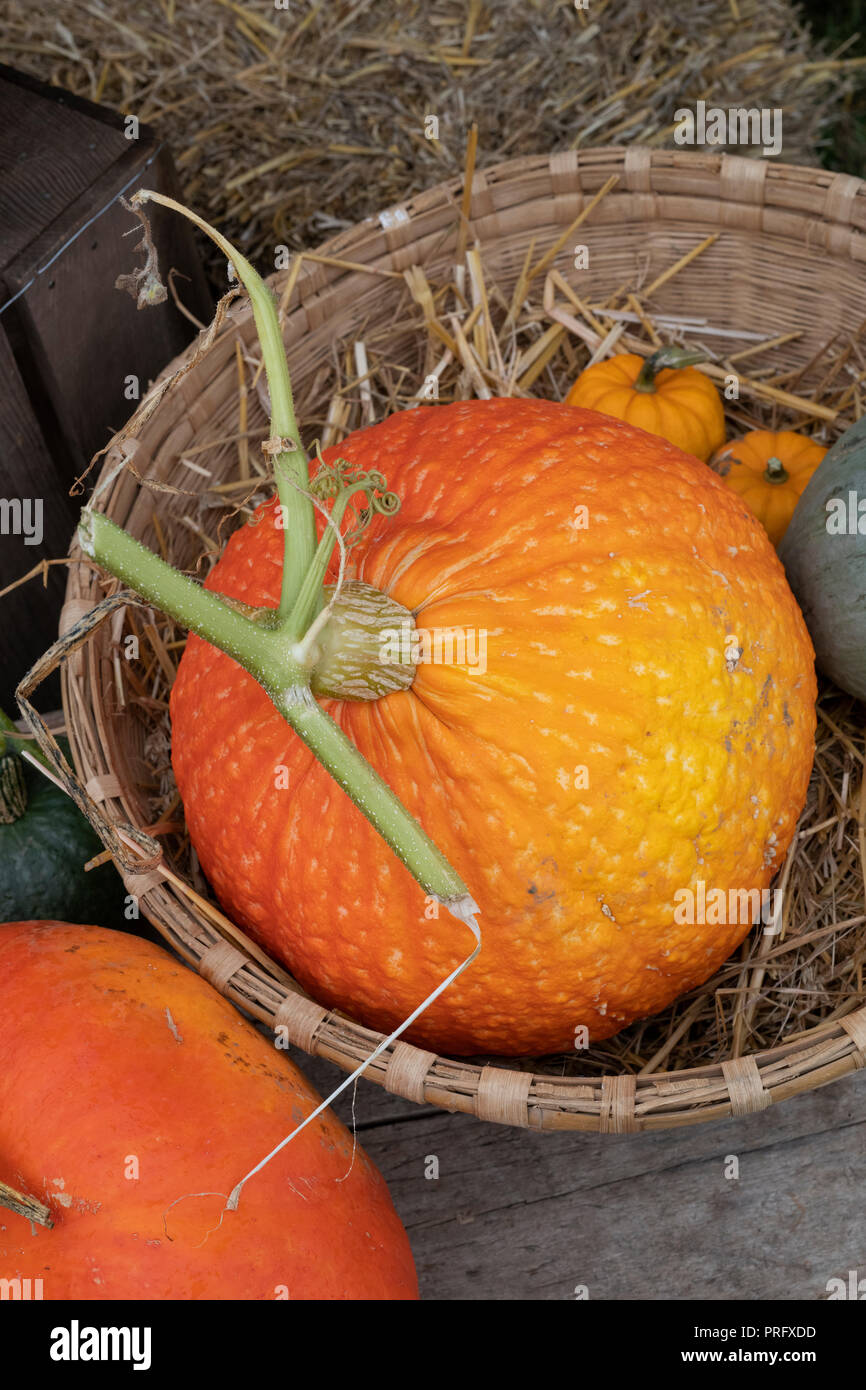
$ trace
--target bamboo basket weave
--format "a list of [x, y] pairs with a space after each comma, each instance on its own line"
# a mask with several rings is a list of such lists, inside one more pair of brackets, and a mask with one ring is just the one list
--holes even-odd
[[[780, 347], [774, 360], [782, 371], [808, 361], [836, 328], [854, 332], [866, 314], [866, 185], [854, 177], [726, 155], [610, 148], [520, 159], [474, 174], [469, 209], [469, 244], [476, 240], [499, 287], [511, 292], [533, 237], [538, 255], [550, 247], [613, 173], [620, 180], [583, 226], [581, 236], [592, 248], [591, 270], [582, 274], [581, 293], [611, 292], [643, 262], [650, 277], [712, 231], [725, 233], [694, 266], [689, 266], [657, 294], [659, 311], [687, 314], [696, 305], [716, 323], [776, 336], [800, 328], [803, 336]], [[365, 1075], [399, 1096], [505, 1124], [535, 1128], [626, 1132], [672, 1127], [751, 1113], [866, 1066], [866, 1007], [844, 1017], [789, 1037], [771, 1050], [681, 1071], [646, 1075], [556, 1077], [492, 1060], [486, 1064], [454, 1060], [398, 1042], [375, 1060]], [[413, 197], [406, 205], [344, 232], [320, 249], [320, 256], [354, 262], [361, 270], [304, 260], [286, 307], [285, 335], [300, 421], [305, 422], [318, 375], [332, 357], [335, 342], [350, 346], [357, 334], [393, 324], [388, 353], [395, 363], [418, 364], [417, 344], [399, 319], [407, 288], [401, 272], [420, 263], [431, 281], [454, 265], [461, 186], [458, 180]], [[202, 509], [202, 478], [178, 460], [198, 443], [238, 432], [236, 340], [255, 345], [253, 319], [245, 302], [234, 305], [213, 345], [123, 448], [139, 473], [183, 490], [181, 496], [145, 490], [124, 470], [99, 499], [105, 513], [155, 550], [164, 538], [173, 563], [190, 567], [201, 553], [201, 540], [184, 518], [216, 536], [218, 511]], [[169, 851], [160, 867], [125, 878], [145, 914], [178, 953], [221, 993], [307, 1051], [354, 1071], [382, 1037], [317, 1004], [222, 915], [215, 901], [189, 888], [188, 862], [172, 861]], [[78, 775], [112, 822], [147, 827], [156, 819], [146, 783], [152, 778], [141, 711], [118, 706], [117, 644], [126, 629], [122, 608], [63, 667], [64, 710]], [[67, 631], [112, 588], [86, 564], [71, 568], [60, 630]], [[237, 460], [235, 443], [206, 454], [213, 480], [227, 477]], [[103, 479], [121, 458], [117, 444], [105, 456]], [[273, 277], [278, 294], [286, 284], [286, 273]]]

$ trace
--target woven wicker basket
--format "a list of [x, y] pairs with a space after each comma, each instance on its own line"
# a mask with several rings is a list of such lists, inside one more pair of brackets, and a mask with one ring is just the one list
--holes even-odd
[[[651, 277], [713, 230], [725, 233], [705, 255], [658, 292], [658, 311], [688, 314], [695, 304], [715, 323], [775, 335], [802, 328], [803, 336], [778, 348], [779, 370], [807, 362], [836, 329], [855, 330], [864, 318], [863, 265], [866, 260], [866, 184], [849, 176], [728, 156], [613, 148], [533, 157], [503, 164], [474, 176], [470, 213], [471, 234], [482, 246], [485, 265], [506, 294], [513, 286], [533, 237], [538, 255], [550, 246], [612, 174], [620, 180], [580, 232], [592, 248], [592, 269], [580, 292], [609, 293], [640, 267]], [[685, 1125], [755, 1111], [866, 1066], [866, 1007], [791, 1038], [769, 1051], [680, 1072], [639, 1076], [559, 1078], [503, 1065], [450, 1060], [399, 1042], [376, 1060], [365, 1075], [400, 1096], [514, 1126], [623, 1132]], [[309, 421], [318, 372], [359, 333], [394, 325], [388, 352], [393, 362], [418, 366], [418, 344], [400, 322], [407, 289], [401, 272], [417, 263], [425, 266], [431, 283], [454, 263], [460, 185], [452, 182], [413, 198], [404, 208], [362, 223], [329, 242], [319, 254], [371, 268], [357, 271], [305, 260], [288, 302], [285, 333], [300, 421]], [[270, 1026], [284, 1025], [292, 1042], [351, 1071], [381, 1042], [380, 1036], [318, 1005], [225, 918], [214, 902], [183, 887], [186, 865], [166, 863], [163, 868], [127, 877], [146, 914], [175, 949], [218, 990]], [[152, 824], [144, 724], [133, 708], [118, 708], [116, 654], [125, 619], [122, 608], [64, 667], [64, 706], [78, 774], [112, 821]], [[124, 450], [140, 473], [189, 491], [206, 481], [178, 460], [198, 443], [238, 431], [236, 340], [254, 344], [253, 318], [245, 305], [236, 306], [209, 351], [168, 395]], [[155, 549], [164, 537], [173, 562], [190, 566], [201, 551], [201, 538], [180, 523], [187, 516], [215, 535], [217, 512], [202, 509], [203, 498], [146, 491], [125, 471], [102, 496], [101, 505], [117, 522]], [[106, 586], [89, 566], [71, 569], [62, 624], [65, 631], [105, 595]], [[227, 476], [237, 460], [235, 443], [206, 455], [214, 481]], [[107, 455], [103, 478], [120, 458], [116, 445]]]

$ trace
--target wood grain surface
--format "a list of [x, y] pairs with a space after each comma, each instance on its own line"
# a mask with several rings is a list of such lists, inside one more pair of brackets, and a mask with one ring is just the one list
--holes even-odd
[[30, 243], [35, 232], [49, 225], [103, 173], [105, 169], [130, 149], [117, 114], [103, 110], [55, 88], [47, 97], [43, 83], [0, 64], [0, 190], [0, 267], [4, 266]]
[[[21, 535], [0, 534], [0, 591], [42, 559], [64, 557], [81, 507], [68, 490], [92, 457], [125, 422], [153, 378], [185, 345], [195, 330], [170, 301], [141, 313], [132, 298], [114, 287], [117, 276], [141, 267], [139, 224], [116, 199], [143, 184], [176, 195], [178, 190], [170, 152], [142, 125], [136, 139], [126, 139], [122, 117], [0, 65], [0, 376], [5, 390], [0, 405], [0, 499], [39, 499], [43, 508], [44, 538], [40, 545], [24, 546]], [[56, 566], [46, 591], [35, 581], [5, 597], [0, 615], [0, 705], [15, 713], [13, 687], [56, 636], [66, 575]], [[210, 321], [213, 304], [189, 226], [161, 209], [151, 220], [162, 273], [179, 270], [178, 295], [200, 322]], [[53, 676], [39, 696], [39, 703], [59, 704], [59, 681]]]
[[[361, 1080], [354, 1102], [358, 1139], [385, 1177], [410, 1236], [425, 1300], [574, 1300], [583, 1288], [591, 1300], [826, 1300], [828, 1280], [856, 1269], [866, 1277], [866, 1218], [863, 1177], [866, 1160], [866, 1074], [862, 1073], [748, 1118], [653, 1134], [602, 1136], [511, 1129], [405, 1102]], [[344, 1077], [333, 1065], [296, 1052], [292, 1056], [324, 1095]], [[333, 1107], [350, 1124], [352, 1097], [347, 1091]], [[438, 1159], [439, 1179], [424, 1176]]]

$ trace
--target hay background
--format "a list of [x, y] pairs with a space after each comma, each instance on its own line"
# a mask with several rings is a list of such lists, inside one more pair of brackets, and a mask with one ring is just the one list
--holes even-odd
[[[525, 153], [625, 142], [672, 147], [674, 112], [702, 98], [713, 104], [782, 107], [785, 161], [815, 164], [841, 105], [862, 83], [864, 59], [835, 56], [844, 45], [817, 45], [797, 6], [786, 0], [694, 0], [680, 9], [632, 0], [593, 0], [585, 12], [567, 0], [291, 0], [287, 11], [276, 10], [270, 0], [147, 0], [132, 7], [119, 0], [93, 0], [59, 9], [52, 0], [6, 0], [0, 15], [0, 48], [7, 63], [148, 123], [173, 149], [185, 199], [260, 265], [272, 269], [275, 245], [307, 246], [462, 170], [468, 129], [478, 122], [480, 167]], [[224, 265], [201, 243], [216, 286], [224, 286]], [[440, 140], [424, 138], [426, 116], [439, 116]]]

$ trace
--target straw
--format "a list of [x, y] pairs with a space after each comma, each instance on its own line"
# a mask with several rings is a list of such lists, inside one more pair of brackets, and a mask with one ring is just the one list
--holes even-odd
[[[671, 145], [675, 111], [701, 98], [710, 106], [741, 106], [758, 93], [762, 107], [783, 109], [786, 160], [809, 163], [859, 76], [857, 62], [821, 50], [792, 0], [740, 0], [735, 14], [728, 0], [693, 0], [680, 21], [660, 22], [656, 7], [629, 0], [576, 10], [572, 0], [501, 0], [485, 7], [473, 0], [430, 0], [424, 4], [287, 5], [285, 9], [203, 0], [142, 7], [101, 0], [59, 10], [53, 0], [6, 0], [0, 15], [0, 48], [7, 63], [148, 123], [175, 153], [185, 199], [259, 265], [272, 267], [275, 244], [304, 249], [335, 228], [350, 226], [446, 178], [462, 176], [467, 137], [474, 122], [479, 132], [478, 170], [520, 155], [625, 142], [644, 146]], [[222, 264], [209, 247], [204, 247], [217, 287], [225, 286]], [[438, 139], [424, 134], [430, 114], [439, 119]]]

